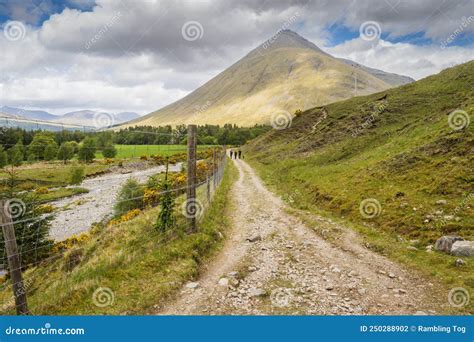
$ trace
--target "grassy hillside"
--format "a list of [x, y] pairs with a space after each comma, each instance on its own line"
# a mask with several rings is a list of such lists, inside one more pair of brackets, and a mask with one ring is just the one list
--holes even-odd
[[[257, 168], [264, 179], [295, 207], [320, 212], [349, 221], [364, 234], [370, 246], [385, 254], [408, 263], [444, 280], [448, 286], [458, 285], [472, 290], [474, 286], [474, 261], [468, 260], [466, 267], [454, 267], [455, 257], [425, 250], [427, 246], [444, 234], [458, 234], [467, 239], [474, 239], [474, 212], [472, 207], [474, 151], [473, 124], [456, 131], [449, 124], [449, 118], [472, 119], [474, 111], [474, 60], [420, 81], [372, 95], [360, 97], [309, 110], [294, 119], [290, 128], [283, 130], [274, 130], [258, 138], [247, 147], [250, 162]], [[364, 217], [360, 211], [361, 202], [368, 198], [377, 200], [380, 205], [380, 213], [372, 218]], [[465, 111], [451, 114], [455, 110]]]
[[[184, 234], [185, 221], [184, 216], [180, 214], [180, 205], [176, 204], [176, 215], [180, 229], [176, 229], [172, 234], [159, 233], [154, 227], [160, 208], [148, 209], [127, 221], [110, 224], [106, 227], [95, 227], [89, 236], [80, 237], [78, 242], [56, 246], [61, 249], [52, 259], [26, 271], [24, 275], [30, 309], [35, 314], [143, 314], [153, 312], [167, 298], [173, 295], [185, 283], [198, 275], [201, 263], [219, 248], [228, 228], [227, 216], [221, 214], [227, 209], [230, 192], [237, 171], [233, 163], [228, 163], [223, 179], [218, 188], [212, 203], [200, 222], [198, 233], [190, 235]], [[11, 297], [11, 281], [4, 281], [0, 286], [0, 314], [14, 313]], [[101, 306], [94, 303], [111, 302], [112, 297], [113, 301], [111, 305]]]

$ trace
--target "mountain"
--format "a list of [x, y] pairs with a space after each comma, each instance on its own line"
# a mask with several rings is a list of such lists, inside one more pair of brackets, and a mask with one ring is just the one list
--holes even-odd
[[0, 107], [0, 112], [23, 118], [35, 120], [40, 120], [53, 121], [59, 117], [45, 111], [33, 110], [29, 110], [18, 108], [11, 107], [7, 106], [4, 106]]
[[[474, 206], [470, 205], [474, 182], [473, 170], [474, 160], [474, 125], [471, 121], [474, 114], [474, 60], [413, 83], [367, 96], [362, 96], [307, 110], [293, 119], [289, 128], [271, 131], [257, 138], [244, 149], [246, 160], [253, 164], [268, 184], [272, 184], [282, 195], [291, 196], [294, 205], [300, 208], [323, 211], [349, 220], [366, 228], [370, 238], [380, 237], [377, 242], [368, 241], [376, 250], [401, 256], [406, 253], [407, 241], [416, 241], [414, 247], [420, 250], [420, 261], [437, 267], [435, 274], [444, 269], [451, 273], [455, 258], [447, 259], [443, 255], [436, 261], [425, 260], [425, 248], [443, 235], [457, 235], [469, 240], [474, 240]], [[465, 279], [465, 284], [451, 285], [474, 288], [473, 278], [459, 277]], [[370, 209], [376, 214], [371, 217]], [[471, 275], [474, 268], [471, 264]]]
[[105, 125], [109, 126], [122, 123], [126, 121], [132, 120], [139, 117], [138, 113], [130, 112], [123, 112], [115, 114], [90, 110], [82, 110], [80, 111], [70, 112], [63, 115], [59, 117], [57, 121], [72, 124], [72, 123], [80, 125], [91, 126], [101, 126]]
[[[132, 112], [122, 112], [114, 114], [89, 110], [85, 110], [70, 112], [63, 115], [54, 115], [44, 111], [32, 110], [4, 106], [0, 108], [0, 117], [7, 117], [12, 119], [16, 118], [17, 120], [8, 122], [8, 126], [17, 126], [27, 129], [31, 129], [37, 127], [42, 129], [58, 131], [62, 129], [63, 125], [72, 125], [67, 127], [69, 129], [74, 129], [74, 125], [94, 127], [106, 125], [108, 126], [113, 125], [120, 124], [124, 122], [138, 118], [139, 114]], [[5, 120], [0, 120], [0, 126], [5, 126], [7, 125]], [[38, 123], [34, 120], [40, 120], [46, 122]]]
[[265, 42], [227, 69], [182, 99], [159, 110], [127, 123], [122, 126], [147, 125], [173, 125], [189, 123], [207, 124], [216, 124], [233, 123], [247, 126], [259, 123], [270, 123], [273, 114], [284, 111], [292, 114], [298, 109], [302, 110], [358, 95], [371, 94], [412, 80], [408, 78], [365, 67], [355, 63], [351, 64], [346, 61], [334, 57], [324, 52], [314, 44], [290, 30], [283, 30], [273, 39]]
[[388, 73], [380, 70], [368, 67], [347, 59], [338, 58], [343, 62], [357, 68], [360, 68], [374, 76], [393, 86], [399, 86], [410, 83], [415, 81], [412, 77], [405, 76], [392, 73]]

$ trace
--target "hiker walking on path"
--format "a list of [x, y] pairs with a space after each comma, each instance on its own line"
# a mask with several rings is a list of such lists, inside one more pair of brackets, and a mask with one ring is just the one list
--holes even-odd
[[239, 148], [238, 153], [238, 159], [241, 159], [241, 156], [242, 152]]
[[233, 150], [230, 150], [230, 159], [234, 158], [233, 157]]

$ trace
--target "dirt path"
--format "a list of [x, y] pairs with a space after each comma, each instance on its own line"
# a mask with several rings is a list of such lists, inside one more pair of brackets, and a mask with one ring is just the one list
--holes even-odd
[[[60, 209], [57, 213], [51, 225], [50, 236], [57, 241], [61, 241], [72, 235], [81, 233], [89, 230], [94, 222], [99, 222], [112, 214], [117, 195], [122, 186], [128, 179], [132, 178], [140, 182], [144, 182], [150, 176], [159, 173], [164, 172], [166, 166], [156, 166], [150, 168], [139, 170], [135, 170], [128, 173], [107, 173], [97, 177], [85, 179], [80, 186], [89, 189], [88, 193], [78, 195], [51, 202], [53, 206]], [[178, 171], [181, 167], [181, 163], [174, 165], [170, 165], [170, 171]]]
[[[161, 310], [159, 314], [177, 315], [198, 314], [232, 314], [241, 315], [280, 314], [311, 314], [320, 315], [337, 314], [434, 314], [443, 310], [439, 305], [445, 300], [437, 300], [435, 286], [377, 254], [362, 247], [355, 233], [321, 217], [311, 215], [325, 231], [343, 231], [336, 245], [323, 238], [287, 211], [283, 201], [265, 188], [250, 166], [240, 159], [236, 163], [240, 175], [232, 190], [233, 224], [229, 237], [223, 249], [197, 281], [184, 286], [177, 299]], [[247, 241], [249, 237], [256, 238], [254, 242]]]

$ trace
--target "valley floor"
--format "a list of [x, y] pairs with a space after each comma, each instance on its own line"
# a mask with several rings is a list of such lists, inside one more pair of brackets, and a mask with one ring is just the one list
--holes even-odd
[[[231, 205], [228, 211], [232, 224], [231, 232], [222, 250], [210, 263], [199, 279], [184, 286], [174, 301], [158, 310], [157, 314], [176, 315], [207, 314], [255, 315], [268, 314], [326, 315], [365, 314], [439, 314], [447, 311], [446, 294], [438, 284], [431, 283], [421, 276], [400, 266], [364, 247], [356, 234], [351, 230], [322, 217], [311, 215], [312, 219], [329, 235], [324, 238], [292, 214], [282, 200], [267, 189], [251, 167], [244, 160], [233, 160], [239, 171], [239, 177], [232, 188]], [[331, 232], [339, 231], [337, 237], [331, 238]]]

